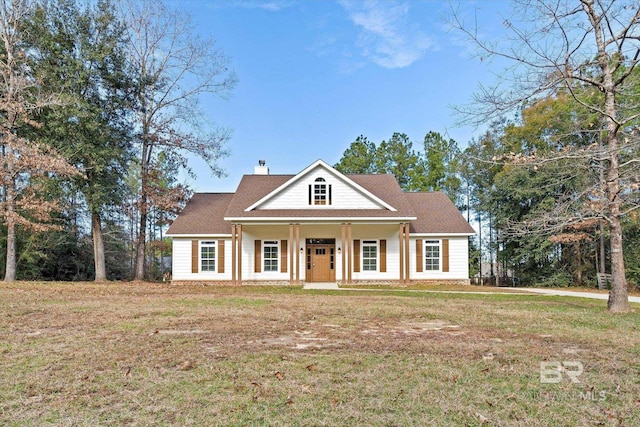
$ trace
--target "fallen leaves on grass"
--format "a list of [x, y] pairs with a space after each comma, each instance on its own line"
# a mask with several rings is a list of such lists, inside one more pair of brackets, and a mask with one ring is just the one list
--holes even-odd
[[185, 361], [178, 366], [177, 369], [181, 371], [189, 371], [194, 369], [198, 366], [197, 365], [195, 362], [188, 360], [186, 361]]
[[475, 413], [476, 417], [477, 417], [481, 424], [488, 424], [490, 423], [490, 419], [487, 417], [479, 413]]
[[[165, 287], [145, 284], [43, 284], [18, 284], [26, 290], [0, 287], [1, 349], [4, 364], [0, 374], [0, 424], [39, 425], [87, 424], [98, 419], [113, 425], [137, 424], [144, 425], [208, 424], [214, 419], [219, 425], [290, 424], [293, 416], [303, 416], [307, 425], [421, 425], [426, 424], [457, 425], [563, 425], [610, 424], [639, 410], [638, 384], [624, 374], [634, 367], [639, 343], [637, 318], [624, 315], [612, 317], [590, 301], [566, 304], [559, 298], [549, 302], [541, 297], [467, 296], [420, 295], [312, 294], [290, 289], [264, 288]], [[566, 359], [583, 361], [590, 382], [617, 393], [605, 402], [589, 400], [579, 402], [581, 411], [575, 412], [576, 400], [561, 398], [572, 393], [530, 394], [525, 391], [539, 384], [539, 362]], [[601, 408], [616, 404], [621, 410], [606, 415]], [[24, 335], [42, 331], [31, 339]], [[563, 377], [567, 389], [572, 385]]]

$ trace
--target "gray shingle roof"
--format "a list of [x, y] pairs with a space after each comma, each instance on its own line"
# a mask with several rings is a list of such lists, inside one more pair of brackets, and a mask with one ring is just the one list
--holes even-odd
[[370, 217], [377, 218], [416, 217], [412, 207], [405, 198], [401, 189], [392, 175], [345, 175], [351, 180], [395, 208], [397, 212], [385, 209], [315, 209], [311, 210], [301, 209], [282, 209], [256, 210], [245, 212], [246, 208], [250, 206], [295, 176], [296, 175], [245, 175], [242, 179], [235, 194], [226, 212], [224, 217], [243, 218], [254, 218], [271, 217], [275, 218], [294, 217]]
[[171, 225], [168, 231], [169, 235], [196, 235], [219, 234], [231, 234], [231, 226], [228, 222], [224, 221], [224, 214], [228, 206], [234, 195], [233, 193], [195, 193], [180, 214]]
[[217, 234], [229, 234], [231, 225], [224, 218], [282, 218], [364, 218], [417, 218], [411, 221], [411, 233], [475, 233], [454, 205], [443, 192], [404, 193], [392, 175], [346, 175], [346, 177], [395, 208], [396, 212], [385, 209], [315, 209], [311, 210], [297, 209], [277, 209], [244, 211], [250, 206], [294, 177], [296, 175], [244, 175], [235, 193], [196, 193], [169, 229], [168, 234], [173, 235]]
[[439, 192], [410, 192], [404, 194], [407, 199], [413, 207], [414, 211], [418, 213], [417, 219], [411, 222], [410, 233], [443, 233], [452, 234], [465, 233], [474, 234], [475, 232], [445, 193]]

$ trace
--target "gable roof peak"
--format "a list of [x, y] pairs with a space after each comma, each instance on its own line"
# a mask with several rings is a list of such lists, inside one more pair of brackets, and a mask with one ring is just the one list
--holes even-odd
[[291, 186], [311, 173], [318, 168], [323, 168], [330, 174], [349, 185], [371, 200], [390, 211], [396, 212], [397, 209], [368, 190], [350, 178], [322, 160], [318, 159], [310, 165], [297, 174], [292, 176], [291, 178], [243, 210], [246, 212], [252, 211], [274, 197], [282, 191]]

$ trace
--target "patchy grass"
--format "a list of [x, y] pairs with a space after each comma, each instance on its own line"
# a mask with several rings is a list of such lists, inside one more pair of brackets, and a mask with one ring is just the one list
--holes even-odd
[[502, 287], [490, 286], [467, 285], [446, 283], [439, 284], [427, 283], [416, 283], [409, 285], [403, 285], [363, 284], [358, 284], [340, 285], [340, 288], [365, 289], [378, 289], [401, 290], [401, 289], [412, 290], [441, 291], [470, 292], [493, 293], [525, 293], [528, 291], [524, 287], [516, 289]]
[[[468, 285], [445, 283], [438, 284], [430, 283], [416, 283], [409, 285], [404, 285], [364, 284], [360, 283], [358, 284], [340, 285], [340, 289], [354, 289], [393, 290], [417, 290], [433, 292], [461, 292], [494, 293], [531, 293], [527, 287], [504, 287], [490, 286]], [[579, 292], [583, 292], [604, 294], [608, 294], [609, 290], [600, 290], [594, 284], [594, 287], [580, 287], [572, 286], [568, 287], [546, 288], [547, 289], [555, 289]], [[634, 296], [640, 296], [640, 288], [629, 286], [629, 295]]]
[[[612, 315], [605, 312], [606, 301], [526, 295], [421, 293], [397, 290], [310, 292], [298, 288], [170, 286], [153, 284], [19, 283], [0, 286], [0, 422], [5, 425], [427, 425], [638, 425], [640, 418], [640, 321], [637, 313]], [[559, 383], [540, 383], [540, 362], [579, 362], [584, 369], [576, 384], [564, 372]]]
[[[426, 283], [416, 283], [409, 285], [356, 284], [340, 285], [340, 288], [347, 289], [365, 289], [388, 290], [419, 290], [437, 292], [468, 292], [491, 293], [530, 293], [527, 287], [519, 287], [515, 288], [511, 287], [482, 286], [476, 285], [467, 285], [444, 283], [440, 284]], [[580, 292], [608, 294], [609, 290], [601, 290], [595, 287], [574, 287], [576, 286], [557, 288], [545, 288], [548, 289], [557, 289]], [[640, 288], [629, 287], [629, 295], [640, 296]]]

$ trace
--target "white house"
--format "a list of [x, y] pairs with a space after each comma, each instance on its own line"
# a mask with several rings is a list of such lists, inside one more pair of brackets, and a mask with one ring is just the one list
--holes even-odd
[[173, 239], [173, 280], [234, 284], [300, 284], [305, 282], [378, 283], [410, 284], [420, 282], [442, 282], [469, 283], [468, 260], [468, 238], [474, 231], [446, 195], [440, 192], [403, 192], [392, 175], [345, 175], [319, 159], [297, 175], [271, 175], [262, 160], [253, 175], [244, 175], [235, 193], [196, 193], [167, 232]]

